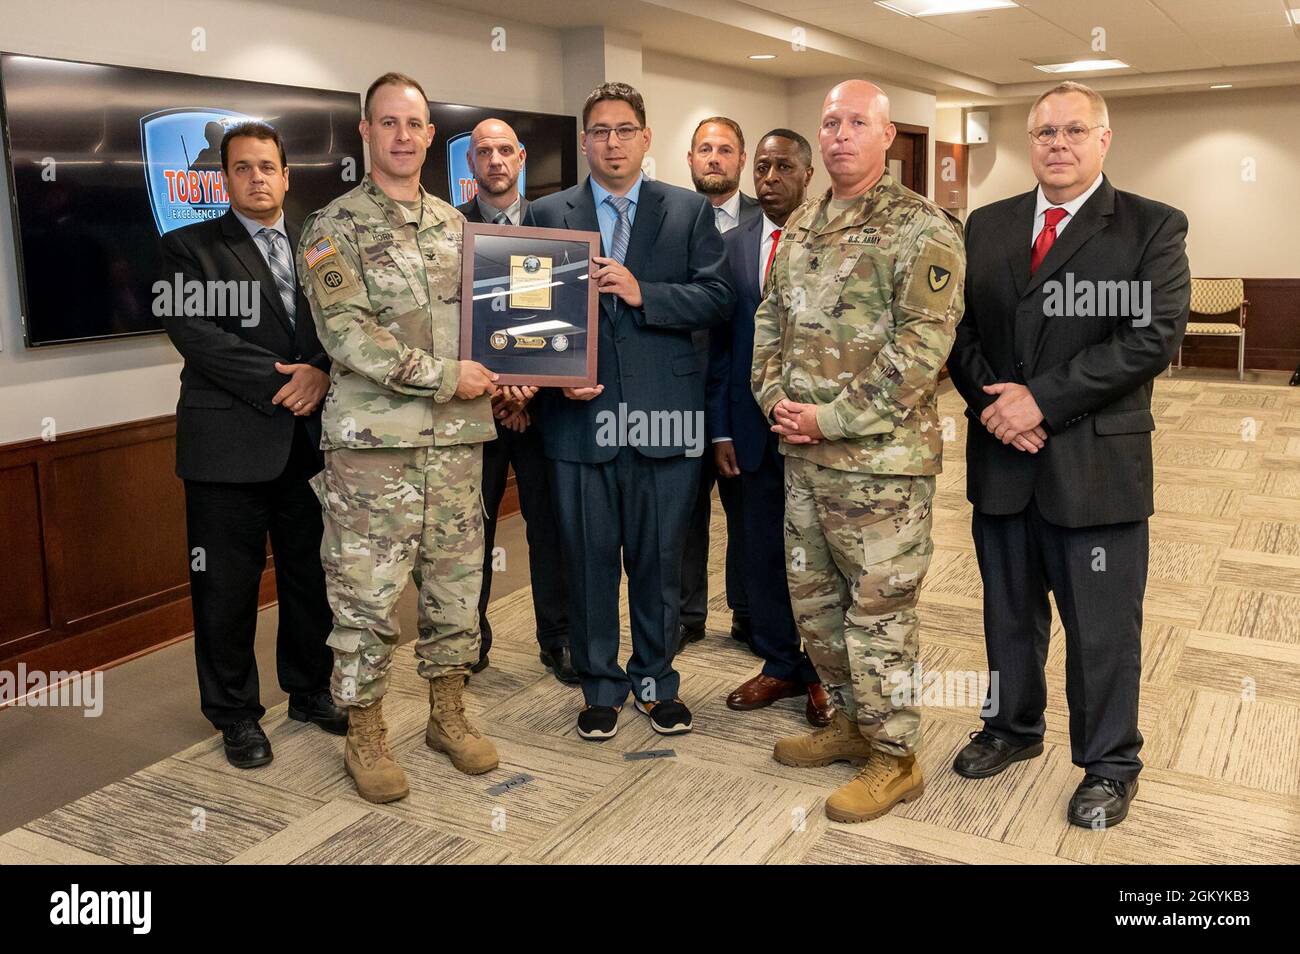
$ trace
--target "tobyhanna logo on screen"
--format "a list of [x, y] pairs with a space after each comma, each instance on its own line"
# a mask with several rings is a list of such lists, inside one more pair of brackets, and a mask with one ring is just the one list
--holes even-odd
[[203, 219], [214, 218], [224, 214], [230, 202], [221, 170], [220, 143], [228, 126], [256, 118], [236, 112], [206, 108], [173, 108], [152, 113], [141, 119], [142, 152], [151, 207], [160, 236]]
[[[467, 157], [472, 133], [466, 132], [452, 138], [447, 142], [447, 165], [449, 180], [449, 193], [451, 204], [460, 205], [477, 195], [477, 187], [472, 166]], [[525, 193], [526, 168], [521, 168], [518, 183], [520, 195]], [[521, 142], [519, 145], [522, 150], [525, 145]]]

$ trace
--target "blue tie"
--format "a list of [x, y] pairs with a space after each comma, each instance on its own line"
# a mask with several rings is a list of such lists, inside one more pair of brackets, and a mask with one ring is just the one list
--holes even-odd
[[260, 229], [257, 236], [261, 243], [291, 326], [295, 324], [296, 298], [296, 283], [294, 269], [286, 247], [283, 234], [277, 230], [268, 227]]
[[605, 200], [616, 212], [618, 217], [615, 226], [612, 240], [611, 257], [619, 263], [623, 264], [628, 250], [631, 224], [628, 216], [631, 200], [625, 196], [609, 196]]

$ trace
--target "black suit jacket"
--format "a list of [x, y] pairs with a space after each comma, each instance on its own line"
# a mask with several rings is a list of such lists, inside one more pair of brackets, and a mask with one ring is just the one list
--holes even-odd
[[742, 220], [742, 224], [723, 235], [729, 279], [736, 293], [736, 304], [731, 323], [711, 333], [709, 368], [706, 396], [710, 440], [729, 436], [733, 442], [738, 464], [743, 471], [752, 472], [759, 467], [769, 444], [775, 444], [777, 440], [752, 393], [750, 380], [753, 360], [754, 315], [763, 298], [759, 262], [763, 217], [761, 213]]
[[[272, 480], [281, 474], [290, 456], [296, 421], [302, 420], [314, 445], [320, 442], [320, 411], [301, 419], [270, 401], [290, 377], [275, 370], [274, 363], [309, 363], [328, 373], [330, 364], [316, 333], [308, 302], [299, 287], [294, 324], [290, 323], [270, 270], [256, 243], [232, 212], [170, 232], [162, 239], [162, 278], [170, 290], [178, 273], [184, 282], [259, 281], [260, 307], [257, 324], [245, 328], [240, 317], [163, 316], [165, 330], [184, 359], [177, 413], [177, 476], [187, 480], [242, 483]], [[285, 220], [291, 250], [298, 248], [299, 227]]]
[[[673, 417], [691, 415], [691, 427], [704, 410], [704, 370], [691, 333], [728, 320], [735, 298], [724, 274], [724, 251], [709, 203], [700, 194], [645, 178], [642, 182], [625, 264], [640, 283], [643, 305], [634, 309], [612, 294], [601, 295], [597, 358], [598, 382], [606, 387], [601, 395], [589, 402], [565, 398], [559, 389], [546, 389], [539, 395], [545, 420], [543, 439], [548, 458], [593, 464], [613, 459], [620, 448], [597, 441], [606, 411], [618, 418], [622, 403], [628, 412], [679, 412]], [[528, 208], [523, 225], [599, 232], [599, 225], [589, 178], [574, 188], [536, 200]], [[642, 454], [655, 458], [683, 456], [688, 445], [665, 441], [659, 446], [636, 446]]]
[[[977, 511], [993, 515], [1019, 513], [1032, 497], [1045, 519], [1060, 526], [1077, 527], [1141, 520], [1153, 514], [1151, 382], [1169, 363], [1183, 336], [1189, 311], [1190, 275], [1185, 249], [1187, 218], [1179, 209], [1113, 188], [1106, 178], [1063, 230], [1032, 278], [1029, 271], [1036, 190], [974, 211], [966, 224], [966, 309], [947, 368], [968, 406], [967, 492]], [[1033, 455], [1002, 444], [979, 423], [979, 413], [996, 399], [980, 389], [994, 382], [1026, 383], [1043, 413], [1049, 437], [1043, 450]], [[1132, 307], [1107, 317], [1060, 313], [1072, 281], [1074, 289], [1104, 290], [1101, 282], [1150, 282], [1145, 316]]]
[[[482, 217], [476, 198], [472, 198], [466, 202], [456, 207], [468, 222], [481, 223], [485, 221]], [[528, 200], [521, 196], [520, 224], [523, 224], [524, 217], [530, 204]]]

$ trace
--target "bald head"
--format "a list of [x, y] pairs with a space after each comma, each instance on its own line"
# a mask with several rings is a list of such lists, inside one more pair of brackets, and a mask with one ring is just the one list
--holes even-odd
[[518, 196], [518, 178], [526, 157], [513, 129], [504, 120], [489, 118], [476, 125], [471, 134], [468, 156], [480, 194], [488, 203], [503, 209], [513, 204]]
[[874, 185], [884, 171], [886, 153], [895, 138], [896, 130], [890, 119], [890, 104], [887, 96], [879, 86], [866, 80], [849, 80], [833, 87], [824, 100], [819, 138], [823, 162], [832, 181], [832, 193], [835, 198], [850, 198], [861, 194]]

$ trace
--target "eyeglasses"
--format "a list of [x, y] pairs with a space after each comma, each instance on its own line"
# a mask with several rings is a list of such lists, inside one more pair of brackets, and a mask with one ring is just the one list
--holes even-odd
[[1040, 145], [1050, 145], [1055, 142], [1058, 132], [1062, 133], [1066, 142], [1073, 144], [1080, 144], [1088, 139], [1092, 130], [1105, 127], [1099, 124], [1091, 127], [1076, 123], [1061, 127], [1046, 125], [1027, 131], [1032, 141]]
[[631, 141], [634, 137], [644, 127], [629, 125], [621, 125], [615, 128], [599, 126], [586, 130], [587, 136], [596, 142], [605, 142], [609, 140], [611, 133], [616, 133], [619, 140], [624, 142]]

